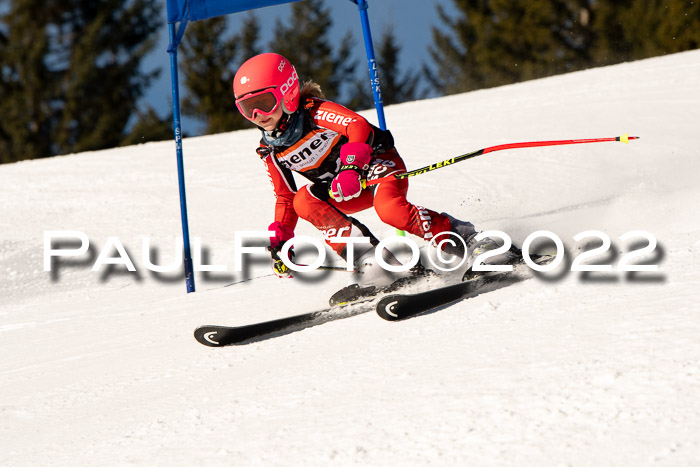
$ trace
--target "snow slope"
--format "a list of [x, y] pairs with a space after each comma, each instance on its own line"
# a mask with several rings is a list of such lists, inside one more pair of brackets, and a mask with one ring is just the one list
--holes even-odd
[[[388, 323], [371, 312], [240, 347], [209, 349], [194, 341], [191, 330], [203, 323], [244, 324], [321, 308], [330, 294], [346, 282], [344, 272], [284, 281], [271, 277], [264, 258], [244, 273], [233, 272], [233, 232], [266, 228], [271, 219], [273, 198], [263, 168], [252, 151], [259, 136], [252, 130], [184, 140], [191, 235], [202, 239], [205, 263], [227, 266], [228, 272], [197, 273], [197, 293], [186, 294], [181, 274], [153, 274], [144, 267], [142, 238], [148, 238], [158, 265], [173, 261], [180, 232], [174, 144], [169, 141], [0, 166], [0, 297], [0, 465], [321, 465], [700, 465], [700, 281], [696, 273], [700, 258], [700, 147], [696, 141], [700, 109], [700, 50], [493, 89], [388, 107], [386, 117], [409, 167], [414, 168], [486, 146], [517, 141], [640, 135], [641, 141], [513, 150], [494, 153], [413, 179], [409, 200], [474, 221], [479, 228], [506, 231], [518, 245], [533, 231], [550, 230], [565, 242], [568, 260], [596, 243], [574, 242], [574, 234], [595, 229], [610, 235], [614, 247], [597, 261], [614, 265], [631, 246], [618, 238], [627, 231], [647, 230], [659, 240], [649, 261], [659, 265], [658, 273], [561, 273], [551, 280], [532, 280], [482, 295], [404, 322]], [[43, 234], [49, 230], [78, 230], [89, 236], [91, 249], [79, 259], [61, 258], [51, 272], [43, 272]], [[90, 271], [99, 252], [116, 235], [137, 267], [135, 274], [118, 265]], [[358, 216], [383, 238], [394, 233], [369, 213]], [[297, 233], [320, 236], [310, 225], [301, 223]]]

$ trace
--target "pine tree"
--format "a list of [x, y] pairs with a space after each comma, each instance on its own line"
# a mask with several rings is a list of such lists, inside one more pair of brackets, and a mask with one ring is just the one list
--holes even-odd
[[54, 71], [50, 70], [45, 60], [50, 51], [50, 40], [47, 29], [50, 19], [46, 10], [42, 8], [43, 2], [34, 0], [10, 3], [8, 12], [2, 17], [0, 33], [0, 62], [2, 67], [0, 72], [0, 163], [4, 163], [51, 155], [55, 153], [52, 143], [52, 128], [55, 118], [52, 103], [56, 98], [59, 89]]
[[146, 0], [100, 0], [89, 2], [64, 2], [73, 8], [64, 12], [60, 26], [65, 33], [59, 35], [58, 42], [70, 52], [61, 64], [63, 71], [61, 80], [63, 105], [61, 110], [54, 141], [58, 144], [60, 152], [91, 150], [118, 146], [124, 138], [129, 119], [137, 110], [137, 103], [158, 72], [147, 73], [141, 70], [141, 62], [156, 43], [155, 33], [162, 21], [160, 7]]
[[140, 63], [155, 44], [154, 33], [162, 22], [160, 6], [144, 0], [96, 0], [89, 2], [77, 2], [73, 0], [12, 0], [2, 18], [2, 73], [0, 77], [0, 111], [4, 118], [0, 122], [0, 150], [3, 162], [118, 146], [123, 141], [130, 116], [136, 112], [138, 101], [157, 72], [143, 73]]
[[233, 78], [238, 67], [247, 59], [259, 53], [257, 46], [259, 31], [258, 21], [253, 14], [249, 14], [245, 20], [240, 34], [226, 36], [227, 26], [225, 17], [213, 18], [197, 22], [189, 26], [182, 47], [183, 58], [181, 65], [187, 96], [183, 99], [182, 108], [183, 114], [198, 118], [206, 122], [205, 133], [216, 133], [250, 127], [249, 123], [236, 109], [232, 86]]
[[666, 2], [661, 2], [660, 8], [666, 20], [656, 32], [656, 36], [659, 44], [665, 53], [672, 53], [686, 51], [700, 48], [700, 3], [696, 0], [669, 0]]
[[173, 139], [172, 119], [172, 112], [163, 119], [158, 115], [155, 110], [150, 107], [143, 111], [139, 111], [135, 117], [135, 121], [125, 137], [119, 145], [125, 146], [144, 143], [151, 141], [164, 141]]
[[495, 84], [504, 84], [537, 78], [575, 70], [583, 66], [585, 50], [580, 48], [576, 36], [580, 32], [577, 26], [578, 10], [573, 8], [571, 2], [564, 0], [532, 0], [526, 3], [503, 0], [492, 0], [492, 7], [496, 14], [496, 19], [489, 26], [494, 29], [489, 41], [489, 47], [501, 52], [487, 54], [488, 70], [496, 75]]
[[443, 94], [451, 94], [480, 88], [486, 86], [486, 79], [478, 66], [477, 57], [479, 46], [479, 33], [474, 24], [484, 23], [484, 19], [492, 14], [490, 9], [488, 0], [454, 0], [455, 6], [461, 14], [451, 17], [441, 5], [437, 4], [437, 10], [440, 21], [440, 27], [432, 27], [433, 42], [428, 48], [429, 53], [436, 66], [436, 70], [427, 72], [428, 80], [436, 91]]
[[419, 71], [411, 70], [401, 73], [399, 63], [399, 55], [401, 51], [400, 45], [395, 35], [392, 27], [388, 27], [382, 34], [378, 50], [378, 63], [383, 102], [387, 105], [404, 102], [417, 99], [419, 97], [418, 86], [421, 79], [421, 75]]
[[[656, 11], [640, 11], [632, 17], [632, 10], [646, 0], [620, 0], [616, 2], [604, 2], [594, 5], [593, 9], [596, 20], [593, 25], [594, 32], [596, 38], [593, 49], [594, 64], [599, 65], [606, 65], [616, 63], [644, 55], [641, 49], [648, 47], [650, 30], [650, 20], [656, 15]], [[635, 43], [634, 40], [642, 35], [646, 35], [640, 43]], [[641, 29], [638, 33], [630, 30], [630, 26]]]
[[579, 21], [580, 9], [575, 7], [575, 2], [563, 0], [532, 0], [528, 2], [513, 2], [509, 0], [459, 0], [455, 2], [461, 14], [451, 19], [442, 7], [438, 7], [438, 12], [446, 27], [433, 29], [434, 44], [429, 49], [432, 57], [438, 68], [434, 87], [445, 94], [501, 85], [578, 69], [584, 65], [586, 52], [584, 32]]
[[613, 2], [590, 0], [534, 0], [527, 2], [513, 2], [509, 0], [453, 0], [458, 14], [451, 18], [440, 5], [438, 11], [442, 24], [440, 28], [433, 28], [433, 43], [429, 48], [436, 70], [426, 70], [436, 91], [449, 94], [532, 79], [589, 67], [609, 64], [698, 48], [700, 44], [700, 2], [689, 0], [620, 0]]
[[[286, 21], [276, 20], [273, 40], [268, 45], [269, 51], [278, 53], [289, 59], [294, 65], [301, 81], [312, 80], [320, 84], [327, 98], [343, 102], [343, 91], [345, 87], [351, 85], [357, 62], [351, 60], [353, 39], [350, 30], [339, 41], [329, 35], [332, 22], [329, 10], [325, 8], [323, 0], [308, 0], [303, 2], [298, 2], [291, 5], [291, 14]], [[331, 44], [339, 43], [338, 51], [334, 51]]]
[[597, 65], [602, 65], [695, 49], [700, 47], [700, 2], [685, 0], [621, 0], [616, 2], [597, 2], [591, 7], [597, 19], [594, 24], [594, 30], [596, 41], [592, 52]]
[[[413, 69], [401, 74], [399, 63], [399, 57], [401, 49], [394, 32], [393, 27], [389, 26], [383, 31], [376, 54], [377, 60], [377, 65], [383, 104], [388, 105], [419, 99], [423, 95], [417, 90], [421, 80], [421, 72]], [[368, 77], [368, 71], [364, 70], [361, 78], [354, 83], [354, 87], [349, 105], [353, 108], [359, 108], [366, 109], [374, 106], [374, 100]]]

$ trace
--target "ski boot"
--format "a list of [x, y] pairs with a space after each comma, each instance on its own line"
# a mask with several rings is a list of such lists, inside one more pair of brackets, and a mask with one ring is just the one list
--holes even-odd
[[[449, 219], [452, 232], [462, 238], [464, 242], [459, 241], [455, 242], [444, 242], [442, 246], [443, 252], [463, 258], [468, 255], [468, 272], [470, 271], [475, 259], [479, 256], [487, 252], [495, 250], [501, 246], [496, 241], [489, 237], [476, 240], [478, 233], [472, 223], [459, 220], [446, 213], [442, 213]], [[520, 249], [512, 245], [509, 250], [501, 254], [487, 258], [484, 264], [512, 264], [518, 260], [520, 256]]]
[[[392, 273], [386, 270], [376, 261], [375, 254], [376, 249], [373, 247], [358, 258], [355, 262], [356, 272], [353, 276], [351, 283], [331, 296], [329, 302], [330, 306], [337, 306], [372, 298], [381, 293], [392, 292], [411, 284], [421, 279], [434, 275], [433, 271], [425, 268], [420, 262], [406, 272]], [[392, 253], [385, 249], [383, 249], [383, 258], [386, 263], [393, 266], [402, 266]]]

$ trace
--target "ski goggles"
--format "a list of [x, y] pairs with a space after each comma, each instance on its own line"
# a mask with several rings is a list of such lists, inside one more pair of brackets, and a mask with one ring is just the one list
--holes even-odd
[[276, 111], [282, 101], [282, 93], [276, 88], [270, 88], [254, 93], [248, 94], [241, 98], [236, 100], [236, 105], [239, 111], [249, 120], [253, 120], [256, 113], [266, 116], [270, 115]]

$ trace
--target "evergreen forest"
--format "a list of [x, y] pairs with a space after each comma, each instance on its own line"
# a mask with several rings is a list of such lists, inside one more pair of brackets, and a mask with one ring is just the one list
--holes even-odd
[[[164, 27], [164, 3], [145, 0], [0, 0], [0, 164], [172, 138], [171, 114], [161, 115], [143, 100], [157, 76], [170, 70], [147, 70], [145, 59], [156, 47], [157, 33]], [[492, 87], [584, 69], [695, 49], [700, 45], [700, 3], [696, 0], [531, 0], [523, 3], [506, 0], [451, 0], [451, 10], [435, 4], [441, 24], [432, 27], [432, 42], [426, 45], [430, 59], [418, 69], [405, 69], [400, 62], [402, 42], [389, 24], [384, 30], [373, 31], [384, 105]], [[302, 81], [312, 79], [321, 85], [327, 98], [358, 110], [373, 106], [364, 57], [352, 57], [353, 44], [363, 39], [349, 31], [342, 37], [329, 37], [333, 19], [328, 0], [306, 0], [289, 4], [290, 14], [272, 27], [262, 25], [254, 12], [243, 13], [242, 27], [233, 30], [224, 16], [189, 24], [179, 51], [182, 114], [202, 122], [205, 135], [251, 127], [236, 111], [230, 84], [238, 66], [250, 56], [266, 51], [280, 52], [294, 63]]]

